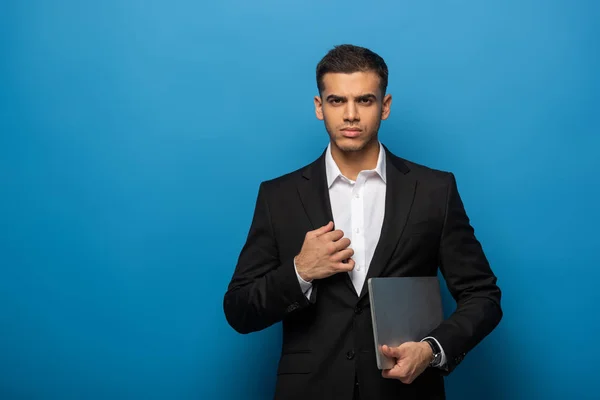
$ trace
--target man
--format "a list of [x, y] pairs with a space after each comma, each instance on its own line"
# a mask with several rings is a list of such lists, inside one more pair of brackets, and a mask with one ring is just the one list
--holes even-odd
[[[502, 316], [500, 303], [501, 291], [466, 215], [453, 174], [431, 169], [397, 157], [378, 141], [379, 123], [389, 117], [392, 97], [386, 93], [388, 72], [384, 59], [367, 49], [348, 45], [333, 48], [317, 65], [318, 95], [314, 99], [317, 118], [324, 121], [330, 140], [328, 147], [316, 161], [292, 173], [261, 183], [251, 226], [224, 300], [224, 311], [230, 325], [241, 334], [258, 331], [282, 320], [283, 342], [275, 392], [275, 399], [445, 399], [443, 377], [451, 372], [476, 345], [496, 327]], [[382, 371], [377, 369], [366, 281], [369, 277], [406, 276], [436, 276], [439, 267], [457, 304], [456, 311], [421, 341], [383, 350], [397, 361], [393, 369]]]

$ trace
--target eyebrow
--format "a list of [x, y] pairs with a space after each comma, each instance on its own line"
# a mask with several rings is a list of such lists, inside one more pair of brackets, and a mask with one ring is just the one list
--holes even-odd
[[357, 97], [356, 100], [377, 100], [377, 97], [374, 95], [376, 94], [368, 93]]
[[[372, 93], [369, 93], [355, 97], [355, 100], [359, 101], [362, 100], [377, 100], [377, 97]], [[349, 99], [348, 98], [344, 96], [340, 96], [333, 94], [329, 95], [326, 99], [327, 101], [336, 100], [346, 101]]]

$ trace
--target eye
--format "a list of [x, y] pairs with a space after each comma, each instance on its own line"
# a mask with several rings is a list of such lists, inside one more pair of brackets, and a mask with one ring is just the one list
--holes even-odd
[[372, 99], [370, 98], [363, 98], [359, 100], [359, 103], [365, 105], [371, 104], [372, 103]]

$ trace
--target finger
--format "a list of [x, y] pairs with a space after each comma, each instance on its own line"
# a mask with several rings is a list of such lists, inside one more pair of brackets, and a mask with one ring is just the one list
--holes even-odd
[[392, 369], [382, 370], [382, 377], [390, 379], [395, 379], [399, 380], [404, 383], [407, 384], [411, 383], [414, 379], [408, 372], [406, 368], [402, 368], [396, 365]]
[[333, 231], [324, 233], [320, 235], [322, 239], [326, 241], [335, 242], [343, 238], [344, 237], [344, 233], [343, 231], [338, 229]]
[[395, 367], [390, 369], [382, 370], [382, 377], [389, 379], [402, 379], [404, 378], [398, 368]]
[[338, 252], [343, 250], [347, 248], [351, 243], [350, 239], [346, 238], [342, 238], [334, 242], [334, 250]]
[[401, 358], [401, 352], [399, 347], [390, 347], [386, 345], [382, 345], [382, 351], [386, 356], [396, 358]]
[[332, 230], [334, 225], [332, 221], [329, 221], [327, 224], [317, 229], [310, 231], [307, 233], [307, 237], [318, 237]]
[[334, 268], [340, 272], [345, 271], [349, 271], [353, 270], [355, 265], [355, 261], [352, 259], [348, 259], [348, 261], [346, 262], [339, 262], [335, 264], [334, 263]]
[[354, 250], [351, 248], [341, 250], [331, 256], [331, 261], [335, 262], [336, 263], [341, 262], [345, 262], [346, 264], [349, 260], [354, 254]]

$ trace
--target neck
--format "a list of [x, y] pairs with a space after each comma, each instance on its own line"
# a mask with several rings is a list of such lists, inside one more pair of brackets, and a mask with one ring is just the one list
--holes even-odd
[[379, 155], [380, 147], [378, 140], [373, 140], [364, 148], [357, 151], [344, 151], [340, 149], [332, 143], [331, 146], [331, 151], [332, 157], [343, 175], [352, 180], [356, 180], [359, 173], [364, 170], [371, 170], [376, 168]]

